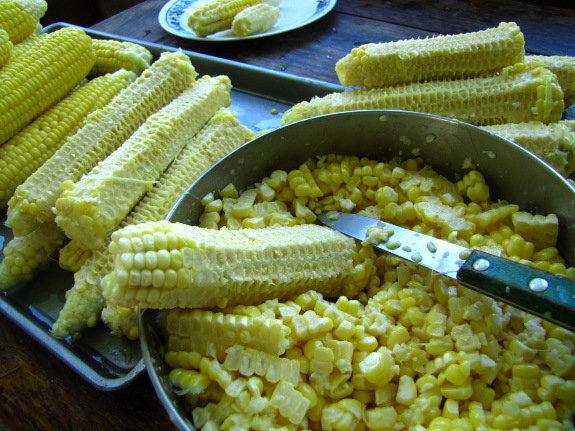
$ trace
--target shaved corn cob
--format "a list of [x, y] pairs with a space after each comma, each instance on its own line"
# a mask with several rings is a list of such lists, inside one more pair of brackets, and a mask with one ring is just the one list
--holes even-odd
[[115, 266], [113, 272], [104, 278], [102, 285], [104, 295], [108, 301], [117, 305], [161, 308], [184, 307], [206, 307], [256, 303], [271, 298], [285, 298], [310, 289], [317, 289], [328, 296], [354, 295], [364, 286], [363, 279], [357, 277], [354, 256], [359, 251], [354, 240], [331, 230], [312, 225], [257, 229], [218, 231], [162, 221], [129, 226], [113, 233], [109, 248], [114, 256]]
[[[189, 141], [151, 191], [147, 193], [121, 224], [121, 227], [144, 222], [161, 220], [165, 218], [170, 210], [189, 185], [193, 182], [210, 166], [230, 151], [253, 137], [253, 132], [240, 124], [235, 114], [226, 108], [221, 108], [199, 133]], [[85, 327], [95, 324], [100, 313], [103, 321], [108, 325], [114, 334], [134, 339], [138, 337], [137, 316], [136, 309], [131, 307], [122, 307], [111, 304], [105, 305], [101, 293], [100, 283], [102, 278], [113, 269], [112, 255], [104, 248], [95, 252], [74, 276], [74, 287], [67, 292], [67, 299], [53, 327], [53, 335], [63, 338], [74, 334]]]
[[482, 127], [489, 131], [513, 142], [525, 148], [538, 156], [554, 168], [564, 176], [569, 176], [575, 168], [575, 133], [560, 123], [545, 124], [541, 122], [534, 121], [525, 123], [493, 125]]
[[92, 249], [86, 246], [79, 241], [71, 240], [59, 251], [59, 265], [62, 269], [73, 272], [77, 272], [92, 254]]
[[[163, 219], [184, 192], [187, 187], [215, 162], [237, 147], [253, 137], [253, 132], [240, 124], [233, 112], [226, 108], [221, 108], [210, 120], [204, 128], [186, 145], [151, 191], [146, 194], [134, 209], [121, 224], [121, 227], [141, 223]], [[102, 321], [107, 324], [114, 334], [125, 336], [132, 339], [138, 337], [137, 314], [137, 307], [122, 307], [108, 304], [102, 312]], [[111, 264], [101, 274], [111, 271], [112, 267], [112, 259], [105, 259]]]
[[0, 148], [0, 208], [5, 207], [17, 188], [22, 183], [60, 148], [69, 137], [78, 131], [88, 114], [104, 106], [123, 89], [129, 85], [136, 77], [132, 72], [122, 70], [113, 74], [109, 74], [92, 80], [76, 89], [22, 130]]
[[234, 17], [243, 10], [251, 6], [262, 3], [262, 0], [210, 0], [210, 1], [196, 8], [188, 18], [188, 25], [198, 36], [202, 37], [224, 30], [231, 28]]
[[90, 171], [95, 165], [118, 147], [151, 115], [166, 105], [188, 87], [195, 78], [196, 73], [188, 57], [181, 53], [163, 53], [153, 65], [141, 74], [139, 78], [103, 108], [91, 114], [87, 119], [85, 125], [62, 146], [48, 161], [17, 188], [13, 197], [9, 202], [8, 216], [6, 223], [15, 233], [20, 235], [33, 230], [36, 224], [55, 219], [52, 209], [61, 192], [60, 185], [67, 180], [76, 181], [84, 174]]
[[266, 353], [278, 355], [283, 354], [290, 345], [289, 336], [291, 330], [279, 320], [262, 315], [258, 316], [247, 316], [229, 313], [214, 312], [200, 309], [176, 309], [166, 311], [161, 324], [164, 332], [168, 335], [168, 351], [193, 351], [205, 356], [217, 358], [222, 361], [226, 358], [226, 350], [237, 344], [246, 347], [254, 348]]
[[13, 48], [13, 44], [10, 40], [8, 33], [4, 30], [0, 28], [0, 68], [6, 64], [10, 58], [12, 53]]
[[524, 62], [528, 65], [541, 65], [556, 74], [559, 84], [564, 92], [565, 109], [569, 107], [575, 102], [575, 57], [571, 56], [547, 56], [531, 55], [525, 57]]
[[31, 280], [39, 271], [45, 269], [64, 242], [65, 236], [63, 232], [53, 223], [47, 223], [38, 226], [36, 230], [24, 236], [14, 238], [3, 248], [4, 258], [0, 264], [0, 291], [7, 290], [15, 287], [21, 283]]
[[152, 54], [143, 46], [135, 43], [115, 40], [110, 40], [92, 39], [92, 43], [96, 56], [96, 61], [88, 76], [98, 76], [113, 72], [122, 69], [131, 71], [138, 75], [144, 70], [149, 67], [152, 61]]
[[556, 122], [560, 119], [564, 108], [563, 94], [555, 75], [547, 69], [538, 67], [531, 69], [523, 64], [508, 67], [496, 76], [449, 81], [433, 81], [422, 83], [413, 83], [369, 90], [359, 89], [333, 93], [323, 97], [317, 97], [308, 102], [302, 102], [289, 109], [282, 117], [282, 125], [314, 116], [349, 110], [374, 109], [394, 109], [418, 111], [451, 117], [477, 125], [485, 125], [539, 121], [546, 123]]
[[36, 117], [62, 98], [84, 78], [94, 63], [95, 58], [91, 43], [91, 38], [81, 30], [69, 27], [48, 34], [41, 42], [34, 45], [34, 50], [29, 50], [17, 56], [0, 70], [0, 99], [2, 103], [0, 107], [0, 144], [4, 143]]
[[501, 22], [498, 27], [476, 32], [419, 39], [403, 40], [395, 42], [366, 44], [353, 49], [350, 54], [338, 61], [335, 67], [340, 83], [344, 86], [362, 85], [368, 88], [373, 88], [412, 82], [431, 80], [460, 79], [488, 75], [522, 61], [525, 55], [523, 34], [515, 23]]
[[91, 172], [75, 183], [69, 181], [62, 184], [63, 191], [55, 205], [56, 222], [65, 232], [69, 238], [78, 240], [92, 248], [102, 247], [106, 238], [121, 222], [133, 207], [158, 179], [187, 141], [194, 136], [219, 108], [229, 105], [231, 85], [228, 76], [203, 77], [164, 108], [152, 116], [117, 150], [96, 166]]
[[9, 34], [11, 42], [15, 44], [20, 42], [36, 31], [39, 21], [44, 15], [48, 6], [46, 1], [42, 0], [2, 0], [0, 3], [0, 28], [6, 31]]
[[279, 8], [265, 3], [261, 3], [247, 8], [238, 13], [234, 18], [232, 24], [232, 31], [238, 36], [244, 37], [250, 35], [263, 33], [268, 31], [274, 26], [281, 16]]

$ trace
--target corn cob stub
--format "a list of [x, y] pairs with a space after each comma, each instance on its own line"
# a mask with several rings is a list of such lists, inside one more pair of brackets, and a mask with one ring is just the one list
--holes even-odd
[[249, 35], [263, 33], [271, 29], [281, 17], [281, 13], [279, 8], [266, 3], [260, 3], [245, 9], [238, 13], [234, 18], [232, 24], [232, 30], [235, 35], [243, 37]]
[[123, 69], [134, 72], [136, 75], [140, 75], [142, 71], [149, 67], [153, 59], [151, 52], [140, 44], [111, 40], [91, 39], [96, 56], [96, 60], [94, 66], [89, 72], [89, 76], [99, 76], [117, 71]]
[[[286, 300], [272, 299], [257, 305], [237, 305], [219, 309], [175, 309], [161, 312], [160, 327], [166, 337], [166, 361], [173, 370], [169, 376], [177, 393], [187, 401], [196, 428], [230, 429], [234, 426], [267, 430], [280, 426], [313, 429], [386, 429], [383, 424], [394, 424], [390, 429], [515, 429], [572, 428], [575, 402], [575, 334], [458, 285], [436, 273], [384, 253], [375, 258], [376, 272], [370, 275], [366, 287], [354, 299], [344, 296], [330, 300], [311, 290]], [[243, 193], [230, 186], [202, 200], [205, 210], [200, 226], [226, 232], [246, 230], [248, 226], [269, 227], [313, 223], [315, 213], [333, 210], [355, 212], [373, 217], [574, 278], [575, 268], [565, 266], [555, 247], [558, 223], [554, 215], [536, 216], [521, 212], [515, 204], [490, 201], [489, 188], [480, 172], [472, 171], [454, 184], [414, 159], [385, 163], [354, 157], [330, 155], [314, 159], [291, 171], [276, 171]], [[270, 352], [270, 348], [280, 346], [280, 351]]]
[[211, 0], [195, 9], [190, 15], [188, 19], [188, 25], [198, 36], [203, 37], [223, 30], [230, 29], [235, 16], [243, 10], [249, 7], [262, 3], [262, 0]]

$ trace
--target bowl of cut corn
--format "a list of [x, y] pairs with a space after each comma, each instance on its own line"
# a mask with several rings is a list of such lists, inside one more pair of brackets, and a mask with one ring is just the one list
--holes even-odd
[[118, 256], [114, 277], [126, 286], [104, 294], [132, 299], [122, 306], [140, 305], [140, 338], [148, 372], [161, 401], [178, 429], [276, 429], [373, 430], [516, 429], [568, 429], [573, 426], [575, 399], [575, 335], [569, 331], [466, 288], [441, 275], [360, 244], [334, 238], [314, 221], [318, 213], [333, 210], [363, 214], [570, 277], [575, 277], [575, 189], [559, 173], [526, 150], [484, 129], [444, 117], [407, 111], [369, 110], [335, 113], [297, 121], [261, 135], [224, 157], [188, 189], [165, 221], [131, 227], [113, 235], [111, 250]]

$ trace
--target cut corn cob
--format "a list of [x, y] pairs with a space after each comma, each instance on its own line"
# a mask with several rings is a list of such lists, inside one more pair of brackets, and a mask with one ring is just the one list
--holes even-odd
[[114, 256], [115, 268], [102, 282], [103, 295], [113, 304], [151, 308], [206, 307], [259, 303], [272, 298], [286, 298], [314, 288], [327, 296], [354, 295], [365, 286], [354, 282], [354, 254], [358, 250], [354, 240], [330, 229], [314, 225], [306, 225], [261, 229], [213, 230], [162, 221], [129, 226], [113, 233], [109, 248]]
[[0, 3], [0, 28], [6, 31], [9, 34], [11, 42], [15, 44], [21, 42], [36, 31], [39, 21], [44, 15], [48, 6], [46, 1], [42, 0], [2, 0]]
[[454, 118], [477, 125], [485, 125], [539, 121], [546, 123], [556, 122], [560, 119], [564, 109], [563, 93], [554, 74], [545, 68], [538, 67], [531, 69], [521, 63], [507, 68], [496, 76], [449, 81], [433, 81], [422, 83], [413, 83], [369, 90], [359, 89], [333, 93], [323, 97], [317, 97], [308, 102], [302, 102], [289, 109], [282, 117], [282, 125], [307, 118], [340, 111], [370, 109], [393, 109], [417, 111], [440, 115]]
[[37, 223], [55, 219], [52, 209], [61, 191], [60, 186], [64, 181], [76, 181], [84, 174], [90, 171], [95, 165], [118, 147], [151, 115], [166, 105], [185, 90], [195, 78], [196, 73], [188, 57], [182, 53], [163, 53], [158, 60], [106, 106], [89, 115], [84, 126], [63, 145], [48, 161], [17, 188], [13, 197], [9, 202], [8, 217], [6, 223], [16, 234], [21, 235], [32, 230]]
[[373, 88], [404, 83], [430, 80], [461, 79], [487, 75], [522, 61], [525, 55], [523, 34], [517, 24], [502, 22], [498, 27], [476, 32], [419, 39], [404, 40], [386, 43], [371, 43], [353, 49], [350, 54], [338, 61], [335, 67], [340, 83], [344, 86], [362, 85], [368, 88]]
[[38, 226], [38, 229], [24, 236], [14, 238], [3, 248], [4, 258], [0, 264], [0, 290], [4, 291], [15, 287], [21, 283], [31, 280], [39, 271], [47, 267], [53, 258], [55, 254], [64, 242], [65, 236], [62, 230], [57, 227], [54, 223], [47, 223]]
[[35, 120], [7, 142], [0, 149], [0, 208], [4, 208], [14, 193], [17, 187], [57, 151], [69, 137], [78, 131], [88, 114], [108, 104], [120, 91], [128, 86], [137, 77], [131, 72], [122, 70], [113, 74], [109, 74], [92, 80], [74, 90], [63, 99]]
[[525, 57], [524, 61], [528, 66], [533, 65], [541, 65], [556, 74], [559, 84], [563, 90], [564, 96], [565, 108], [570, 107], [575, 101], [575, 57], [571, 56], [548, 56], [533, 55]]
[[135, 43], [113, 40], [91, 39], [96, 56], [96, 61], [88, 76], [98, 76], [113, 72], [122, 69], [128, 70], [140, 75], [142, 71], [149, 67], [153, 58], [149, 50], [141, 45]]
[[6, 64], [9, 60], [11, 56], [13, 48], [13, 44], [10, 40], [8, 33], [4, 30], [0, 28], [0, 68]]
[[513, 142], [527, 149], [542, 159], [564, 176], [569, 176], [573, 171], [573, 166], [575, 158], [575, 133], [560, 123], [545, 124], [541, 122], [534, 121], [525, 123], [495, 125], [491, 126], [484, 126], [483, 128], [489, 131]]
[[261, 3], [247, 8], [238, 13], [234, 18], [232, 24], [232, 29], [235, 35], [243, 37], [250, 35], [264, 33], [271, 29], [274, 26], [281, 16], [280, 9], [274, 6], [265, 3]]
[[[234, 113], [226, 108], [221, 108], [198, 134], [188, 142], [151, 191], [146, 194], [121, 224], [122, 227], [134, 224], [164, 219], [188, 186], [192, 183], [210, 166], [230, 151], [253, 137], [253, 132], [241, 125]], [[102, 311], [102, 319], [110, 328], [114, 334], [131, 338], [137, 338], [138, 334], [136, 309], [131, 307], [123, 307], [107, 304], [103, 311], [104, 301], [101, 294], [100, 280], [114, 268], [111, 254], [105, 248], [95, 252], [75, 275], [75, 286], [68, 292], [66, 301], [53, 328], [53, 334], [59, 337], [67, 337], [79, 331], [88, 324], [97, 321], [97, 317]]]
[[198, 81], [163, 109], [149, 118], [120, 148], [98, 164], [92, 171], [75, 184], [71, 181], [62, 184], [63, 191], [55, 205], [56, 222], [65, 232], [69, 238], [78, 240], [92, 248], [102, 247], [106, 238], [121, 222], [135, 205], [160, 177], [163, 172], [182, 148], [186, 141], [192, 138], [214, 114], [220, 108], [229, 105], [231, 84], [227, 76], [212, 77], [206, 76]]
[[281, 355], [293, 343], [289, 340], [290, 328], [279, 319], [262, 316], [246, 316], [237, 314], [216, 312], [199, 309], [175, 309], [166, 311], [160, 320], [161, 328], [168, 337], [168, 351], [193, 351], [205, 356], [216, 358], [222, 362], [225, 358], [227, 349], [237, 344], [247, 347], [257, 349], [270, 354]]
[[92, 254], [92, 249], [86, 246], [80, 242], [75, 240], [71, 240], [59, 251], [59, 266], [66, 271], [77, 272]]
[[7, 63], [0, 71], [0, 99], [2, 103], [0, 107], [0, 144], [4, 143], [36, 117], [62, 98], [82, 80], [91, 68], [95, 60], [90, 37], [81, 30], [68, 27], [49, 34], [39, 43], [35, 44], [33, 50], [28, 50]]
[[210, 1], [196, 8], [188, 18], [188, 26], [195, 32], [197, 36], [202, 37], [231, 28], [234, 17], [243, 10], [251, 6], [262, 3], [262, 0], [210, 0]]

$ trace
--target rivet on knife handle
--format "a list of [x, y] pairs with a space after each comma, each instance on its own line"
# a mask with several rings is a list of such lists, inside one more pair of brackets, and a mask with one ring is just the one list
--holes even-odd
[[476, 250], [474, 250], [462, 266], [457, 275], [458, 281], [467, 287], [513, 305], [570, 330], [575, 330], [575, 280], [543, 271], [533, 267], [523, 265]]

